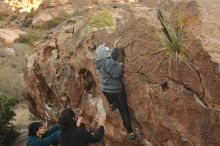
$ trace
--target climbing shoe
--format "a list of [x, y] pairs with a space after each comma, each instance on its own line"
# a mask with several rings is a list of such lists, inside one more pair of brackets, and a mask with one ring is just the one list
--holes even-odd
[[137, 135], [135, 133], [131, 132], [130, 134], [129, 132], [128, 139], [129, 140], [137, 140]]
[[112, 103], [114, 104], [110, 104], [109, 106], [112, 112], [113, 111], [116, 109], [117, 109], [117, 107], [116, 103]]

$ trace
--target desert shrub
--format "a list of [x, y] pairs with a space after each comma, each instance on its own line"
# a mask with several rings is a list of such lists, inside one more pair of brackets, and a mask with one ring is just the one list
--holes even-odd
[[33, 18], [28, 18], [23, 21], [22, 22], [23, 27], [27, 27], [31, 26]]
[[33, 9], [31, 12], [26, 15], [24, 20], [22, 21], [22, 25], [23, 27], [27, 27], [31, 26], [33, 18], [35, 15], [36, 13]]
[[14, 14], [9, 17], [9, 21], [13, 21], [17, 19], [17, 15]]
[[1, 93], [0, 94], [0, 145], [3, 146], [7, 146], [11, 145], [15, 138], [18, 133], [16, 128], [11, 122], [11, 121], [15, 115], [14, 110], [13, 112], [13, 107], [16, 105], [17, 101], [15, 98], [9, 97]]
[[26, 35], [22, 35], [17, 41], [17, 42], [31, 44], [32, 46], [32, 44], [41, 40], [46, 36], [46, 33], [44, 31], [36, 29], [29, 29], [28, 28], [27, 33]]
[[72, 15], [72, 17], [79, 16], [83, 16], [84, 15], [84, 11], [78, 10], [76, 10]]

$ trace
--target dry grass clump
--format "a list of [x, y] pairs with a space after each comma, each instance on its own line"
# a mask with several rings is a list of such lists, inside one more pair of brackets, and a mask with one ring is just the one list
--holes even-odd
[[106, 7], [101, 7], [103, 8], [99, 8], [91, 10], [87, 16], [85, 16], [85, 24], [84, 28], [82, 32], [84, 33], [82, 34], [87, 34], [94, 28], [99, 28], [97, 29], [108, 27], [114, 27], [116, 24], [116, 20], [113, 15], [113, 13], [111, 9]]

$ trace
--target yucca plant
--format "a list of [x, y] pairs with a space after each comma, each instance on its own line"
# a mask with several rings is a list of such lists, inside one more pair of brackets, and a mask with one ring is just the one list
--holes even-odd
[[85, 25], [83, 31], [84, 34], [86, 34], [92, 30], [90, 29], [96, 28], [113, 27], [116, 25], [116, 21], [114, 17], [113, 18], [112, 10], [109, 8], [101, 8], [92, 10], [91, 11], [85, 18]]
[[[169, 16], [163, 14], [161, 10], [157, 10], [157, 16], [162, 26], [162, 32], [157, 35], [159, 39], [161, 45], [156, 50], [153, 54], [156, 55], [154, 59], [159, 58], [161, 59], [157, 67], [156, 65], [155, 69], [160, 66], [160, 64], [164, 61], [168, 62], [168, 71], [169, 73], [169, 70], [171, 75], [171, 70], [172, 64], [176, 65], [176, 69], [179, 67], [180, 63], [184, 63], [187, 67], [189, 67], [199, 82], [201, 83], [201, 78], [199, 74], [198, 67], [192, 62], [192, 58], [190, 58], [189, 50], [187, 41], [186, 32], [184, 25], [185, 16], [184, 15], [184, 10], [182, 9], [177, 9], [179, 10], [173, 9], [176, 11], [171, 11]], [[198, 97], [203, 103], [206, 107], [208, 105], [204, 98], [202, 97]], [[203, 88], [202, 84], [200, 88]]]
[[170, 66], [173, 61], [177, 64], [178, 63], [185, 63], [195, 74], [195, 70], [197, 70], [197, 67], [192, 63], [188, 53], [187, 39], [185, 34], [184, 25], [184, 21], [185, 17], [183, 13], [183, 12], [176, 13], [172, 13], [168, 16], [163, 14], [161, 10], [158, 10], [157, 12], [157, 16], [162, 26], [162, 33], [160, 33], [157, 35], [162, 46], [153, 53], [156, 54], [160, 55], [165, 54], [165, 58], [167, 58]]
[[162, 48], [158, 51], [170, 51], [168, 52], [173, 54], [171, 55], [178, 55], [180, 54], [182, 50], [180, 49], [185, 49], [187, 48], [183, 48], [183, 42], [182, 42], [184, 37], [183, 32], [183, 22], [179, 21], [179, 23], [175, 24], [174, 24], [170, 21], [169, 21], [167, 17], [162, 14], [161, 10], [158, 10], [157, 13], [158, 18], [162, 26], [162, 31], [163, 33], [158, 35], [161, 42]]

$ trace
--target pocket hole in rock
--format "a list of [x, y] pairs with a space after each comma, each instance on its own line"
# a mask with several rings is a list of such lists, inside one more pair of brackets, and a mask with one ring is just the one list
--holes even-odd
[[93, 75], [90, 71], [84, 68], [80, 69], [80, 74], [83, 78], [84, 82], [84, 87], [87, 93], [93, 93], [93, 89], [96, 87], [96, 83]]

